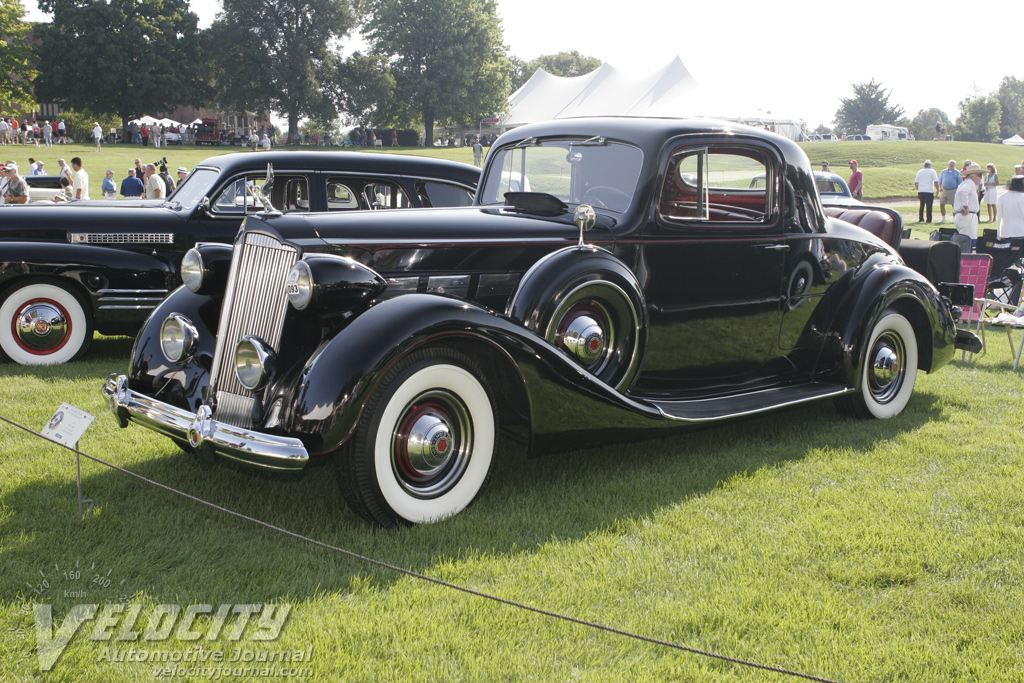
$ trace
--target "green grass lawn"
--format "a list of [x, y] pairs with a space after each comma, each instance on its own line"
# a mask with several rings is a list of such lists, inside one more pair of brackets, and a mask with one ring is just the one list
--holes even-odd
[[[123, 338], [97, 339], [88, 361], [50, 369], [0, 365], [0, 405], [4, 416], [39, 430], [63, 400], [97, 416], [81, 445], [85, 452], [215, 503], [340, 547], [499, 596], [684, 645], [845, 681], [1018, 681], [1024, 632], [1018, 608], [1024, 601], [1024, 456], [1014, 444], [1024, 425], [1019, 374], [1012, 373], [1008, 345], [995, 336], [986, 355], [921, 378], [910, 407], [896, 420], [865, 422], [840, 418], [828, 401], [708, 429], [678, 432], [659, 440], [576, 452], [539, 460], [500, 459], [493, 478], [475, 505], [450, 522], [396, 531], [373, 529], [346, 510], [328, 465], [287, 481], [220, 465], [206, 470], [164, 438], [137, 427], [119, 431], [104, 407], [98, 388], [105, 373], [125, 370], [131, 341]], [[86, 460], [82, 467], [84, 493], [98, 504], [94, 516], [78, 523], [73, 454], [0, 423], [0, 656], [6, 681], [156, 681], [152, 664], [110, 662], [110, 650], [144, 649], [169, 656], [197, 647], [229, 654], [237, 647], [267, 652], [313, 649], [306, 681], [517, 681], [521, 680], [756, 681], [789, 679], [560, 622], [405, 577], [266, 530], [187, 501]], [[123, 599], [150, 616], [157, 604], [287, 603], [293, 610], [276, 642], [183, 640], [112, 642], [89, 640], [94, 624], [87, 622], [49, 674], [37, 672], [33, 618], [22, 608], [26, 597], [52, 605], [57, 626], [76, 603], [114, 604]], [[206, 634], [211, 619], [200, 617], [197, 629]], [[224, 680], [264, 680], [240, 675]]]

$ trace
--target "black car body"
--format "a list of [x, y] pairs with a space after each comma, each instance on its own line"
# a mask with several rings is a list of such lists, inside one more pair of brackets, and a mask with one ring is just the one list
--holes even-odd
[[[757, 129], [705, 122], [598, 117], [528, 125], [504, 134], [490, 150], [474, 208], [344, 216], [263, 214], [248, 218], [233, 247], [200, 247], [188, 258], [189, 283], [160, 304], [138, 338], [129, 374], [109, 377], [103, 388], [122, 427], [133, 421], [169, 436], [186, 449], [279, 470], [303, 469], [311, 458], [333, 457], [342, 491], [356, 514], [379, 524], [427, 522], [455, 514], [472, 501], [487, 477], [499, 442], [521, 445], [534, 454], [640, 436], [670, 427], [705, 423], [831, 396], [855, 416], [891, 417], [909, 401], [917, 370], [934, 371], [952, 358], [958, 337], [948, 300], [883, 242], [856, 226], [825, 216], [806, 155], [789, 140]], [[749, 184], [761, 172], [769, 181], [759, 189]]]
[[251, 192], [266, 181], [268, 164], [274, 168], [273, 186], [267, 188], [273, 205], [287, 213], [328, 212], [432, 206], [466, 206], [471, 204], [480, 170], [471, 165], [424, 157], [347, 152], [264, 152], [228, 154], [212, 157], [197, 165], [166, 200], [127, 199], [71, 202], [57, 205], [0, 207], [0, 356], [25, 364], [51, 364], [71, 360], [85, 352], [94, 330], [106, 335], [134, 335], [155, 306], [180, 283], [179, 267], [183, 254], [197, 242], [232, 242], [244, 217], [261, 208]]

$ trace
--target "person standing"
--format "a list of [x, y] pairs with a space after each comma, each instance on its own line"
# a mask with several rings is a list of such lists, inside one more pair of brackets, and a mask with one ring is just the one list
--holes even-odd
[[128, 170], [128, 176], [122, 182], [120, 188], [120, 194], [125, 198], [136, 198], [141, 197], [145, 189], [142, 180], [136, 176], [136, 170], [133, 168]]
[[982, 182], [982, 176], [984, 172], [978, 164], [973, 163], [963, 170], [964, 179], [955, 192], [953, 203], [953, 221], [958, 233], [970, 239], [972, 249], [976, 244], [978, 229], [978, 213], [980, 209], [978, 190]]
[[480, 167], [482, 163], [482, 158], [483, 148], [479, 138], [475, 138], [472, 147], [473, 151], [474, 165]]
[[397, 130], [393, 129], [391, 133], [392, 145], [392, 147], [398, 147], [398, 137]]
[[830, 163], [826, 160], [821, 162], [821, 171], [824, 172], [831, 172], [829, 164]]
[[860, 200], [863, 198], [863, 174], [858, 168], [858, 161], [855, 159], [849, 161], [849, 166], [852, 172], [848, 183], [848, 185], [852, 195], [855, 199]]
[[188, 171], [186, 167], [178, 167], [177, 171], [178, 181], [177, 185], [180, 185], [181, 181], [185, 179], [188, 175]]
[[991, 162], [987, 166], [988, 175], [987, 173], [984, 179], [985, 192], [983, 198], [987, 208], [988, 218], [988, 222], [995, 222], [997, 217], [997, 205], [999, 180], [996, 168]]
[[69, 181], [73, 181], [73, 172], [70, 166], [68, 166], [63, 158], [58, 159], [58, 164], [60, 168], [59, 172], [59, 176], [63, 177], [67, 177]]
[[5, 145], [7, 144], [10, 128], [6, 118], [0, 118], [0, 145]]
[[44, 161], [40, 160], [36, 162], [36, 169], [31, 173], [34, 175], [45, 175], [44, 167]]
[[261, 142], [262, 147], [263, 151], [270, 151], [271, 147], [271, 142], [269, 137], [264, 133]]
[[997, 201], [997, 212], [998, 222], [997, 235], [998, 239], [1024, 238], [1024, 175], [1014, 175], [1008, 184], [1007, 191], [1000, 195]]
[[109, 199], [116, 199], [117, 188], [113, 180], [113, 170], [108, 169], [102, 182], [101, 188], [104, 198]]
[[46, 148], [51, 148], [52, 146], [53, 127], [47, 119], [42, 128], [42, 132]]
[[82, 200], [89, 200], [89, 177], [82, 165], [82, 161], [78, 156], [71, 159], [71, 167], [74, 172], [72, 179], [72, 198]]
[[148, 163], [145, 167], [145, 175], [144, 182], [146, 199], [162, 199], [166, 197], [166, 187], [163, 181], [157, 173], [156, 165]]
[[94, 122], [94, 126], [92, 130], [92, 136], [94, 140], [95, 146], [95, 151], [100, 153], [103, 133], [102, 129], [98, 122]]
[[4, 203], [13, 204], [25, 204], [29, 202], [29, 190], [27, 182], [19, 174], [17, 165], [12, 162], [8, 162], [4, 166], [7, 181], [4, 191], [3, 199]]
[[60, 119], [57, 125], [57, 132], [58, 144], [66, 144], [65, 138], [66, 132], [66, 125], [63, 119]]
[[137, 158], [134, 161], [135, 169], [136, 173], [135, 174], [137, 178], [143, 181], [145, 174], [145, 170], [141, 163], [141, 159]]
[[961, 175], [956, 169], [956, 160], [949, 160], [947, 167], [939, 175], [940, 199], [940, 211], [941, 215], [939, 223], [945, 223], [946, 212], [945, 208], [946, 204], [952, 204], [954, 199], [955, 193], [962, 181]]
[[[923, 222], [932, 223], [933, 203], [935, 195], [938, 191], [939, 185], [938, 177], [932, 166], [931, 160], [925, 160], [923, 168], [918, 171], [915, 177], [914, 183], [919, 197], [919, 216], [918, 223]], [[925, 221], [925, 214], [928, 219]]]
[[144, 122], [141, 127], [140, 132], [141, 137], [143, 146], [147, 147], [149, 143], [150, 131], [147, 125]]
[[38, 162], [33, 158], [29, 156], [28, 162], [29, 160], [29, 175], [38, 175], [37, 171], [38, 167]]

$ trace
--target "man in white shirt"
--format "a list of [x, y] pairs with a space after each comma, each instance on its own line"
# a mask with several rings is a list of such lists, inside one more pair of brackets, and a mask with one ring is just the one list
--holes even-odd
[[165, 198], [166, 194], [166, 186], [162, 178], [157, 174], [157, 170], [155, 164], [147, 164], [145, 167], [145, 176], [144, 180], [145, 190], [145, 199], [158, 199]]
[[7, 144], [10, 127], [5, 118], [0, 118], [0, 144], [5, 145]]
[[984, 170], [977, 163], [972, 163], [965, 168], [961, 174], [965, 179], [956, 189], [953, 202], [953, 214], [954, 224], [958, 233], [964, 235], [971, 240], [972, 249], [976, 244], [978, 229], [978, 213], [980, 209], [978, 190]]
[[60, 168], [59, 173], [59, 177], [66, 177], [73, 182], [73, 173], [71, 169], [67, 164], [63, 158], [58, 159], [58, 164]]
[[925, 222], [925, 213], [927, 217], [927, 223], [932, 223], [932, 211], [935, 194], [939, 193], [939, 186], [938, 175], [932, 167], [931, 159], [924, 162], [924, 167], [917, 172], [914, 182], [919, 198], [919, 217], [918, 222]]
[[95, 144], [95, 151], [100, 153], [101, 149], [101, 143], [103, 135], [102, 127], [100, 126], [98, 122], [94, 122], [94, 127], [92, 130], [92, 136], [94, 140]]
[[997, 198], [997, 214], [999, 223], [997, 235], [999, 239], [1018, 238], [1024, 238], [1024, 176], [1016, 175], [1011, 178], [1006, 191]]
[[71, 159], [71, 167], [74, 171], [72, 179], [72, 196], [74, 199], [89, 200], [89, 176], [82, 166], [82, 161], [78, 156]]

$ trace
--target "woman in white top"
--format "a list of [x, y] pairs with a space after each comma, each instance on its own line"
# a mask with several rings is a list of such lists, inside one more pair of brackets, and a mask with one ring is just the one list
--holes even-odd
[[997, 217], [997, 206], [998, 190], [999, 180], [995, 165], [990, 162], [987, 166], [988, 173], [984, 180], [985, 184], [984, 203], [986, 204], [988, 213], [988, 222], [994, 222]]

